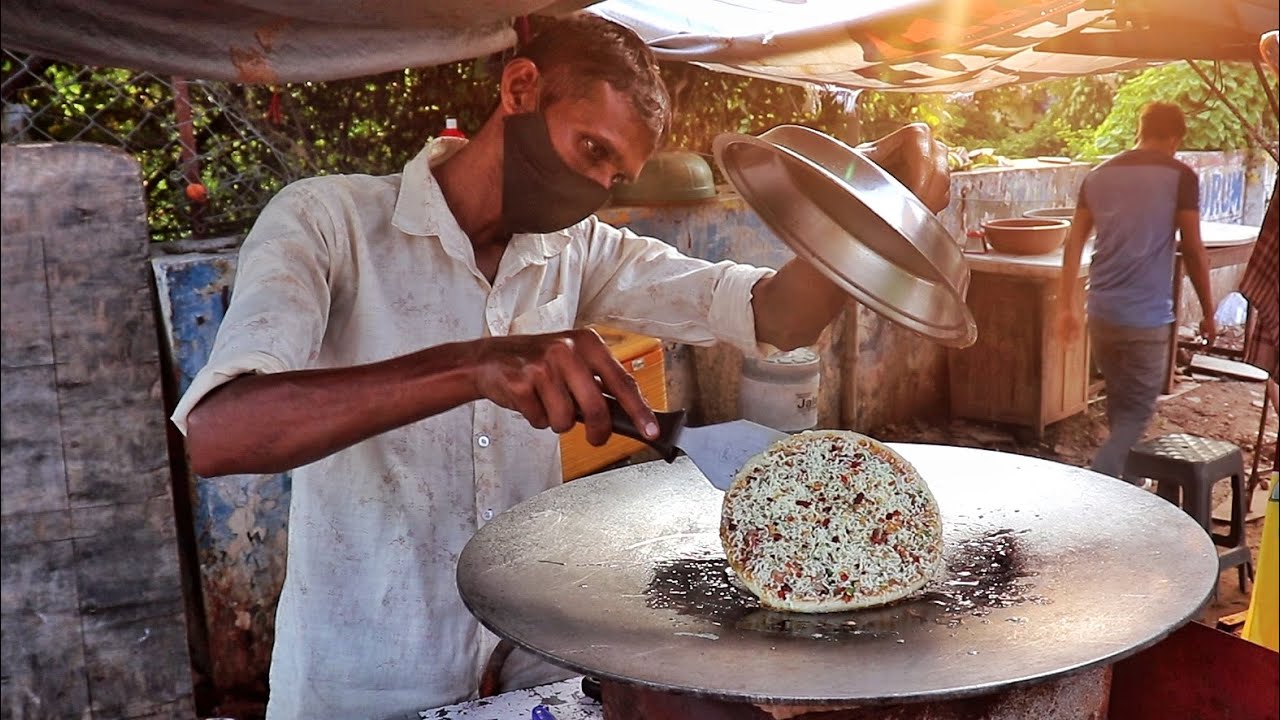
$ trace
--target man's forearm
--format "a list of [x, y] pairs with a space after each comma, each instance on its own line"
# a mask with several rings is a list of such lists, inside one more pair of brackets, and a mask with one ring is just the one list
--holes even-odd
[[785, 350], [789, 350], [815, 343], [825, 328], [833, 321], [849, 298], [848, 294], [806, 262], [797, 258], [790, 261], [774, 275], [758, 282], [753, 291], [752, 302], [757, 340]]
[[1211, 316], [1215, 313], [1207, 252], [1202, 243], [1196, 243], [1192, 245], [1184, 244], [1183, 249], [1183, 257], [1189, 278], [1200, 302], [1203, 316]]
[[192, 469], [203, 476], [279, 472], [312, 462], [375, 435], [442, 412], [478, 398], [467, 365], [468, 344], [438, 346], [382, 362], [353, 367], [242, 376], [217, 389], [201, 400], [189, 414], [187, 444]]
[[1060, 311], [1066, 312], [1074, 308], [1077, 303], [1076, 294], [1084, 244], [1087, 239], [1088, 231], [1081, 227], [1073, 225], [1063, 250], [1062, 274], [1060, 278], [1058, 300]]

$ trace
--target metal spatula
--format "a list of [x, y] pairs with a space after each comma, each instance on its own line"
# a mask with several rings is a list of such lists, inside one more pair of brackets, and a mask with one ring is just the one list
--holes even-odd
[[685, 426], [686, 411], [656, 412], [660, 435], [654, 440], [647, 439], [634, 425], [623, 407], [613, 397], [605, 396], [609, 407], [613, 432], [642, 442], [656, 449], [667, 462], [673, 462], [681, 451], [688, 456], [714, 487], [723, 491], [729, 488], [738, 472], [749, 459], [788, 434], [747, 420], [739, 420], [697, 427]]

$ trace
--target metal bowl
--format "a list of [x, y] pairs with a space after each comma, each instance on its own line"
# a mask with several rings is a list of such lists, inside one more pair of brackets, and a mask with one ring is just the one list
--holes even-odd
[[984, 221], [982, 226], [987, 243], [998, 252], [1016, 255], [1039, 255], [1053, 252], [1063, 245], [1071, 223], [1065, 220], [1048, 218], [1006, 218]]
[[1027, 211], [1023, 213], [1023, 217], [1028, 218], [1041, 218], [1070, 220], [1074, 217], [1075, 207], [1051, 207]]
[[713, 174], [709, 163], [699, 154], [685, 150], [664, 150], [656, 152], [643, 167], [634, 183], [618, 185], [614, 190], [611, 199], [613, 205], [638, 205], [687, 203], [715, 197], [716, 191]]
[[860, 152], [824, 134], [805, 127], [784, 124], [758, 135], [722, 134], [713, 143], [714, 156], [724, 174], [751, 207], [790, 248], [865, 305], [890, 320], [947, 346], [966, 347], [977, 339], [976, 325], [964, 299], [969, 283], [969, 268], [958, 245], [933, 213], [902, 184]]

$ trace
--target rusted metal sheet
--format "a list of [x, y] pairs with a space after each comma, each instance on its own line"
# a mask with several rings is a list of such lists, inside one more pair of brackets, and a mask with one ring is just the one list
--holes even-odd
[[[187, 474], [208, 646], [211, 681], [216, 691], [252, 695], [265, 693], [274, 633], [275, 607], [285, 574], [290, 478], [287, 473], [274, 475], [238, 475], [209, 479]], [[152, 261], [161, 312], [161, 327], [177, 393], [167, 400], [170, 408], [208, 359], [219, 326], [227, 307], [238, 258], [235, 252], [158, 257]]]

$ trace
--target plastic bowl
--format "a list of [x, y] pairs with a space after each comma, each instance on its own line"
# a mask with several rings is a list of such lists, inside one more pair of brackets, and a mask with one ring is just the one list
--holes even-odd
[[1039, 255], [1053, 252], [1063, 245], [1071, 224], [1066, 220], [1047, 218], [1007, 218], [986, 221], [982, 223], [987, 243], [997, 252], [1015, 255]]

